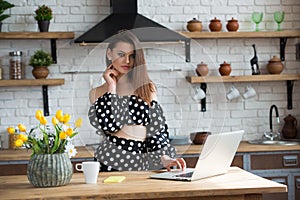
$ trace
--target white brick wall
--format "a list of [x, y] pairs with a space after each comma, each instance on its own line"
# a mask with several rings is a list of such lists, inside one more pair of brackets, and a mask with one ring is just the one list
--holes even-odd
[[[276, 104], [279, 108], [281, 123], [274, 128], [281, 130], [284, 122], [283, 118], [290, 113], [300, 120], [300, 83], [295, 81], [293, 97], [293, 110], [287, 110], [286, 93], [286, 82], [252, 83], [258, 95], [254, 98], [246, 100], [241, 97], [229, 103], [225, 98], [225, 94], [232, 84], [208, 84], [207, 105], [207, 112], [203, 113], [199, 102], [194, 102], [191, 97], [194, 93], [196, 85], [189, 84], [185, 79], [185, 75], [194, 75], [196, 65], [202, 61], [208, 64], [210, 70], [209, 75], [218, 75], [218, 65], [224, 61], [231, 63], [233, 70], [231, 75], [250, 75], [251, 71], [249, 61], [253, 56], [252, 44], [256, 44], [261, 71], [265, 73], [267, 61], [274, 55], [279, 55], [279, 39], [219, 39], [215, 40], [201, 39], [192, 41], [191, 54], [191, 63], [185, 63], [184, 46], [181, 44], [145, 44], [146, 57], [151, 78], [158, 84], [158, 97], [165, 111], [169, 126], [171, 135], [187, 135], [191, 132], [201, 130], [210, 130], [215, 132], [245, 129], [244, 140], [260, 138], [263, 132], [269, 130], [268, 110], [272, 104]], [[138, 0], [139, 13], [140, 13], [172, 29], [181, 31], [186, 30], [186, 22], [195, 17], [202, 21], [204, 31], [208, 30], [209, 21], [215, 17], [220, 18], [226, 31], [226, 21], [233, 17], [239, 19], [241, 31], [254, 30], [254, 25], [251, 21], [251, 12], [256, 11], [264, 11], [264, 18], [259, 27], [263, 30], [273, 30], [277, 27], [273, 19], [273, 11], [284, 10], [286, 14], [282, 29], [300, 29], [300, 4], [298, 0], [281, 1], [277, 0], [251, 0], [247, 1], [237, 0], [195, 0], [191, 1], [181, 0], [172, 1], [148, 0]], [[50, 78], [65, 78], [65, 84], [61, 86], [49, 86], [49, 97], [50, 113], [54, 114], [57, 109], [62, 109], [76, 117], [84, 118], [84, 125], [81, 129], [80, 137], [75, 142], [80, 145], [99, 141], [94, 129], [90, 127], [87, 116], [87, 112], [89, 105], [88, 92], [91, 88], [101, 84], [101, 72], [104, 68], [104, 59], [105, 45], [81, 47], [69, 40], [58, 40], [58, 63], [50, 67]], [[108, 15], [110, 11], [108, 0], [66, 0], [28, 1], [10, 0], [17, 6], [7, 12], [12, 16], [3, 22], [2, 31], [37, 31], [37, 26], [33, 17], [34, 11], [38, 6], [44, 3], [50, 6], [54, 12], [54, 18], [51, 22], [50, 31], [75, 31], [76, 38]], [[41, 87], [0, 87], [0, 133], [7, 147], [7, 138], [6, 127], [20, 122], [25, 123], [28, 127], [36, 125], [34, 116], [36, 109], [42, 109], [42, 94]], [[24, 59], [27, 64], [26, 77], [33, 78], [31, 74], [32, 67], [28, 65], [29, 56], [36, 50], [41, 48], [50, 52], [49, 41], [41, 40], [0, 40], [0, 57], [4, 79], [9, 79], [8, 52], [15, 50], [20, 50], [24, 52]], [[300, 73], [299, 64], [295, 57], [295, 44], [299, 42], [299, 38], [288, 39], [286, 50], [286, 67], [283, 73]], [[241, 93], [245, 92], [246, 83], [234, 83]], [[69, 74], [64, 72], [77, 71], [86, 72], [79, 74]], [[180, 69], [183, 71], [158, 71], [156, 70]]]

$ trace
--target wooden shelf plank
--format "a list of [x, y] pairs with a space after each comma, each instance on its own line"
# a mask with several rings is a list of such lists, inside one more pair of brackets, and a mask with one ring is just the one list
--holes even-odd
[[74, 37], [74, 32], [0, 32], [0, 39], [73, 39]]
[[64, 79], [23, 79], [19, 80], [0, 80], [0, 87], [4, 87], [19, 86], [36, 86], [49, 85], [47, 86], [54, 85], [63, 85], [65, 81]]
[[207, 76], [201, 77], [203, 76], [189, 76], [185, 78], [191, 83], [208, 83], [227, 82], [258, 82], [277, 81], [297, 80], [300, 80], [300, 74], [280, 74], [278, 75], [257, 75], [237, 76]]
[[279, 38], [283, 37], [290, 38], [296, 38], [300, 37], [300, 30], [284, 30], [282, 31], [273, 31], [245, 32], [180, 32], [182, 35], [190, 38], [199, 39], [205, 39], [230, 38]]

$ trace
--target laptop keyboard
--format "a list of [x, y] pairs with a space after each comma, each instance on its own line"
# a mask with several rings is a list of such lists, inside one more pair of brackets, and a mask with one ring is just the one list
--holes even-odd
[[189, 178], [192, 177], [193, 172], [190, 172], [186, 173], [175, 175], [175, 177], [185, 177]]

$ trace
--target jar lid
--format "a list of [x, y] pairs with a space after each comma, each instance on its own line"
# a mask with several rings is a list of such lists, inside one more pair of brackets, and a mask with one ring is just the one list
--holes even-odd
[[275, 56], [273, 56], [273, 58], [268, 61], [271, 62], [281, 62], [281, 59], [279, 57]]
[[9, 52], [9, 55], [12, 56], [21, 56], [22, 55], [22, 51], [12, 51], [14, 52]]
[[232, 19], [230, 20], [227, 21], [229, 22], [237, 22], [239, 20], [237, 20], [232, 17]]
[[205, 64], [202, 60], [201, 63], [197, 64], [197, 66], [207, 66], [207, 64]]
[[191, 19], [193, 20], [188, 21], [188, 23], [201, 23], [201, 21], [200, 21], [195, 18]]
[[214, 19], [210, 20], [210, 22], [220, 22], [220, 20], [215, 17]]
[[220, 65], [222, 66], [231, 65], [225, 61], [221, 64]]

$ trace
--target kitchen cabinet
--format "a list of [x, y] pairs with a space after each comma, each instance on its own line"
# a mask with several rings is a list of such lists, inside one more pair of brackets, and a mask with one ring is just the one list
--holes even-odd
[[[57, 63], [57, 53], [56, 40], [59, 39], [73, 39], [74, 37], [74, 32], [0, 32], [0, 40], [16, 39], [20, 40], [39, 40], [41, 39], [46, 40], [50, 40], [51, 51], [51, 55], [53, 59], [54, 63]], [[49, 117], [48, 89], [48, 85], [60, 85], [64, 84], [64, 79], [47, 79], [43, 80], [39, 79], [31, 80], [24, 79], [20, 80], [0, 80], [0, 87], [26, 86], [37, 86], [41, 85], [42, 87], [43, 99], [44, 111], [44, 115]]]
[[[300, 38], [300, 30], [285, 30], [283, 31], [276, 31], [242, 32], [181, 32], [181, 34], [187, 37], [195, 39], [220, 39], [253, 38], [280, 38], [280, 58], [283, 62], [285, 59], [285, 49], [286, 43], [288, 38]], [[197, 77], [187, 77], [187, 80], [191, 83], [199, 83], [202, 85], [200, 86], [206, 93], [207, 83], [211, 82], [252, 82], [275, 81], [287, 81], [287, 101], [288, 103], [287, 108], [292, 110], [292, 95], [293, 85], [294, 81], [300, 79], [300, 75], [254, 75], [252, 76], [226, 76], [218, 77], [220, 76]], [[206, 98], [201, 100], [201, 111], [204, 112], [206, 111]]]
[[300, 174], [296, 176], [294, 176], [295, 191], [295, 200], [296, 200], [300, 199]]

